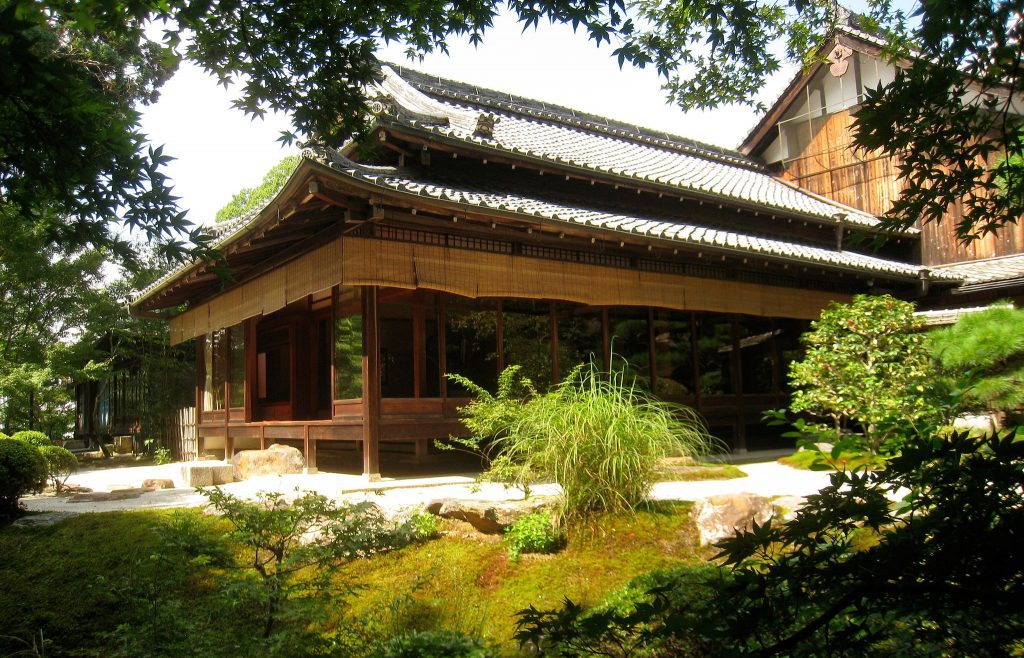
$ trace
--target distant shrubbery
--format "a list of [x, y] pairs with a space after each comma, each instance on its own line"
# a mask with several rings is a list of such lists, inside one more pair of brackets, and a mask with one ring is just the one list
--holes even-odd
[[41, 447], [54, 445], [53, 441], [43, 432], [28, 430], [19, 431], [12, 435], [12, 439], [24, 442], [32, 445], [36, 447]]
[[49, 445], [38, 448], [47, 465], [47, 477], [56, 492], [62, 491], [67, 480], [78, 467], [78, 461], [75, 455], [61, 446]]

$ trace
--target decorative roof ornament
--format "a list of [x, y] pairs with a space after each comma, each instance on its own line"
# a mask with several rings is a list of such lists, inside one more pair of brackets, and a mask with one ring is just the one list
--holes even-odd
[[837, 41], [832, 51], [828, 54], [827, 59], [831, 64], [829, 70], [834, 77], [842, 77], [847, 71], [849, 67], [849, 59], [853, 53], [852, 49], [842, 45]]
[[473, 134], [478, 137], [486, 139], [493, 139], [494, 126], [502, 119], [491, 113], [480, 113], [477, 119], [476, 125]]

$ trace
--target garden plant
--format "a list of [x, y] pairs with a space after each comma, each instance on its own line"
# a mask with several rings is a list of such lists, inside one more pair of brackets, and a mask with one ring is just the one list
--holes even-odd
[[512, 365], [501, 374], [496, 396], [459, 375], [449, 375], [477, 396], [460, 412], [473, 436], [466, 439], [452, 438], [453, 443], [484, 454], [490, 463], [483, 477], [528, 490], [530, 483], [551, 480], [562, 486], [558, 509], [563, 518], [583, 516], [596, 511], [631, 511], [646, 500], [655, 478], [658, 461], [667, 456], [699, 456], [719, 446], [708, 433], [696, 413], [687, 407], [655, 400], [621, 369], [606, 373], [593, 363], [575, 368], [559, 385], [546, 394], [538, 394], [530, 380], [521, 376], [517, 367]]

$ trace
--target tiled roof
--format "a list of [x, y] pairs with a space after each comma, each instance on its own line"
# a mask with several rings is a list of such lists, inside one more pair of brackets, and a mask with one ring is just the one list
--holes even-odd
[[[947, 326], [955, 323], [963, 316], [987, 310], [993, 306], [979, 306], [975, 307], [948, 309], [943, 309], [919, 311], [914, 312], [914, 316], [920, 318], [926, 327]], [[1006, 307], [1013, 309], [1013, 304], [1008, 304]]]
[[959, 263], [935, 268], [935, 272], [941, 271], [956, 276], [964, 281], [964, 287], [1010, 281], [1024, 278], [1024, 254], [1005, 257]]
[[[477, 89], [401, 69], [400, 75], [385, 66], [379, 93], [395, 101], [398, 111], [389, 116], [394, 125], [415, 129], [439, 138], [470, 143], [476, 148], [622, 178], [626, 181], [673, 188], [681, 193], [760, 209], [764, 213], [794, 214], [818, 220], [832, 221], [839, 213], [850, 223], [865, 227], [877, 226], [878, 220], [872, 215], [806, 192], [767, 173], [761, 164], [736, 152], [716, 148], [668, 135], [660, 135], [586, 115], [572, 115], [571, 111], [513, 97], [500, 100], [500, 93]], [[476, 119], [483, 110], [497, 118], [492, 136], [484, 137], [473, 132]]]
[[[503, 189], [485, 177], [475, 177], [471, 180], [439, 176], [430, 171], [414, 172], [393, 167], [374, 167], [357, 164], [328, 149], [307, 150], [304, 155], [316, 159], [348, 177], [386, 190], [449, 202], [475, 209], [484, 208], [512, 213], [530, 218], [598, 229], [724, 251], [773, 259], [796, 261], [805, 265], [824, 266], [848, 271], [915, 279], [921, 270], [918, 266], [857, 253], [795, 243], [758, 235], [689, 224], [675, 218], [613, 212], [574, 200], [523, 194], [514, 189]], [[956, 277], [943, 274], [933, 278], [956, 282]]]

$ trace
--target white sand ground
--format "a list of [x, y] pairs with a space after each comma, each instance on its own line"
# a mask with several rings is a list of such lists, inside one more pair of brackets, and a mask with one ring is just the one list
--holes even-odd
[[[370, 499], [386, 510], [396, 511], [421, 505], [438, 498], [453, 498], [498, 501], [521, 499], [521, 492], [492, 484], [474, 487], [472, 476], [446, 476], [415, 479], [405, 478], [368, 482], [363, 476], [328, 473], [264, 476], [225, 485], [221, 489], [241, 497], [252, 498], [262, 491], [278, 491], [288, 495], [304, 491], [314, 491], [334, 500], [352, 502]], [[135, 497], [106, 501], [76, 500], [74, 496], [36, 495], [22, 499], [29, 512], [62, 512], [61, 516], [76, 513], [203, 506], [207, 500], [201, 493], [185, 485], [181, 475], [181, 463], [159, 466], [127, 467], [82, 471], [72, 476], [68, 483], [101, 492], [141, 487], [143, 480], [153, 478], [174, 480], [176, 488], [146, 492]], [[748, 475], [743, 478], [689, 482], [664, 482], [655, 485], [651, 497], [661, 500], [695, 500], [714, 495], [745, 492], [768, 496], [808, 496], [829, 484], [829, 473], [796, 470], [773, 461], [738, 466]], [[540, 485], [534, 489], [535, 495], [557, 494], [557, 485]]]

